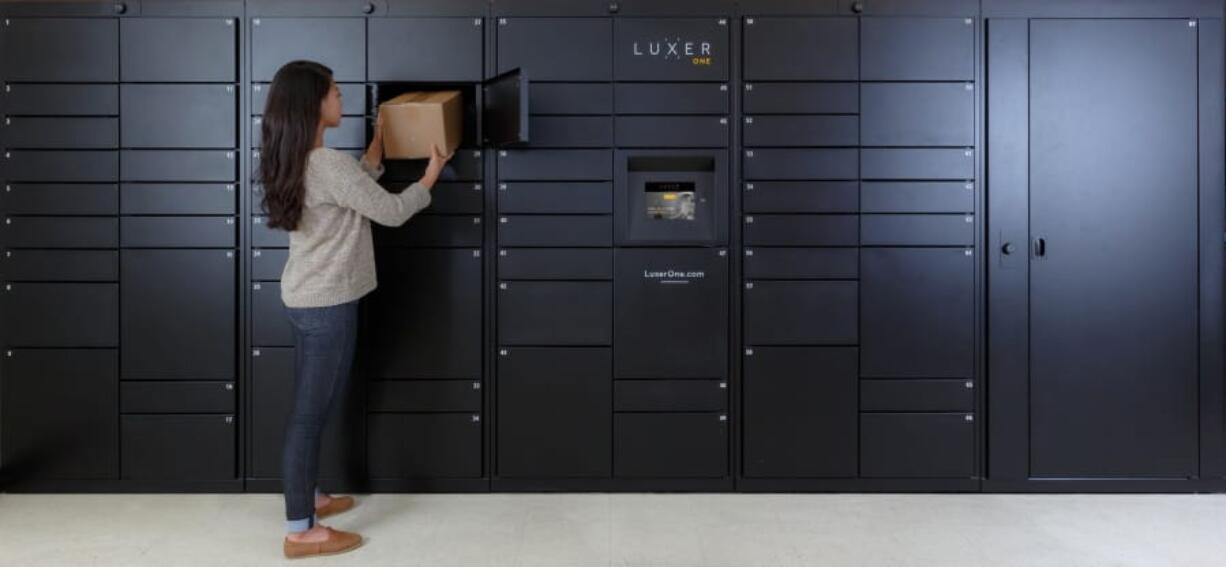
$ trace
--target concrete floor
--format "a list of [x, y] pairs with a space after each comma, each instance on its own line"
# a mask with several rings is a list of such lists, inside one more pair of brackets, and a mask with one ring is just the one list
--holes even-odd
[[[359, 531], [369, 538], [364, 547], [348, 555], [292, 563], [328, 565], [464, 567], [597, 567], [909, 566], [958, 567], [1206, 566], [1226, 564], [1226, 496], [772, 495], [567, 494], [488, 494], [484, 495], [381, 495], [360, 497], [358, 508], [331, 521], [335, 527]], [[4, 495], [0, 495], [0, 566], [261, 566], [288, 563], [280, 558], [281, 500], [275, 495]]]

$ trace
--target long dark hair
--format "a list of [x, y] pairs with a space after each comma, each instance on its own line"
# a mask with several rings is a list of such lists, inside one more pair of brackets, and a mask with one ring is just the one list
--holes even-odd
[[275, 75], [268, 94], [261, 125], [262, 140], [261, 159], [258, 177], [264, 188], [263, 206], [268, 215], [268, 227], [291, 231], [296, 230], [301, 219], [305, 196], [304, 181], [309, 153], [313, 149], [317, 131], [321, 118], [321, 104], [331, 89], [333, 71], [326, 66], [310, 61], [293, 61], [281, 67]]

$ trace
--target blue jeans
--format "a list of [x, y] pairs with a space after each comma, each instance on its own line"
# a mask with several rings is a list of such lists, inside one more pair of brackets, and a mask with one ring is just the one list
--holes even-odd
[[291, 532], [304, 531], [314, 526], [314, 497], [316, 491], [322, 433], [336, 400], [348, 385], [355, 353], [358, 323], [358, 301], [352, 301], [341, 305], [317, 308], [287, 308], [294, 330], [296, 352], [294, 397], [292, 410], [286, 428], [282, 464], [282, 476], [288, 528]]

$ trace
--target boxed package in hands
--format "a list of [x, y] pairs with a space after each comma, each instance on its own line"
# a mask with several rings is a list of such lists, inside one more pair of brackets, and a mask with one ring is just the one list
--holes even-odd
[[432, 145], [437, 145], [445, 155], [452, 153], [460, 146], [463, 129], [463, 103], [461, 91], [437, 91], [433, 92], [409, 92], [396, 97], [381, 104], [379, 110], [382, 119], [384, 154], [387, 159], [426, 159], [430, 157]]

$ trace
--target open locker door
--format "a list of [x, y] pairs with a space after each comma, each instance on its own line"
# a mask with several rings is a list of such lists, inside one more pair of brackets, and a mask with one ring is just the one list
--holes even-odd
[[507, 147], [527, 144], [529, 140], [529, 79], [520, 69], [516, 68], [486, 81], [483, 88], [485, 104], [484, 111], [485, 132], [484, 143], [498, 147]]

